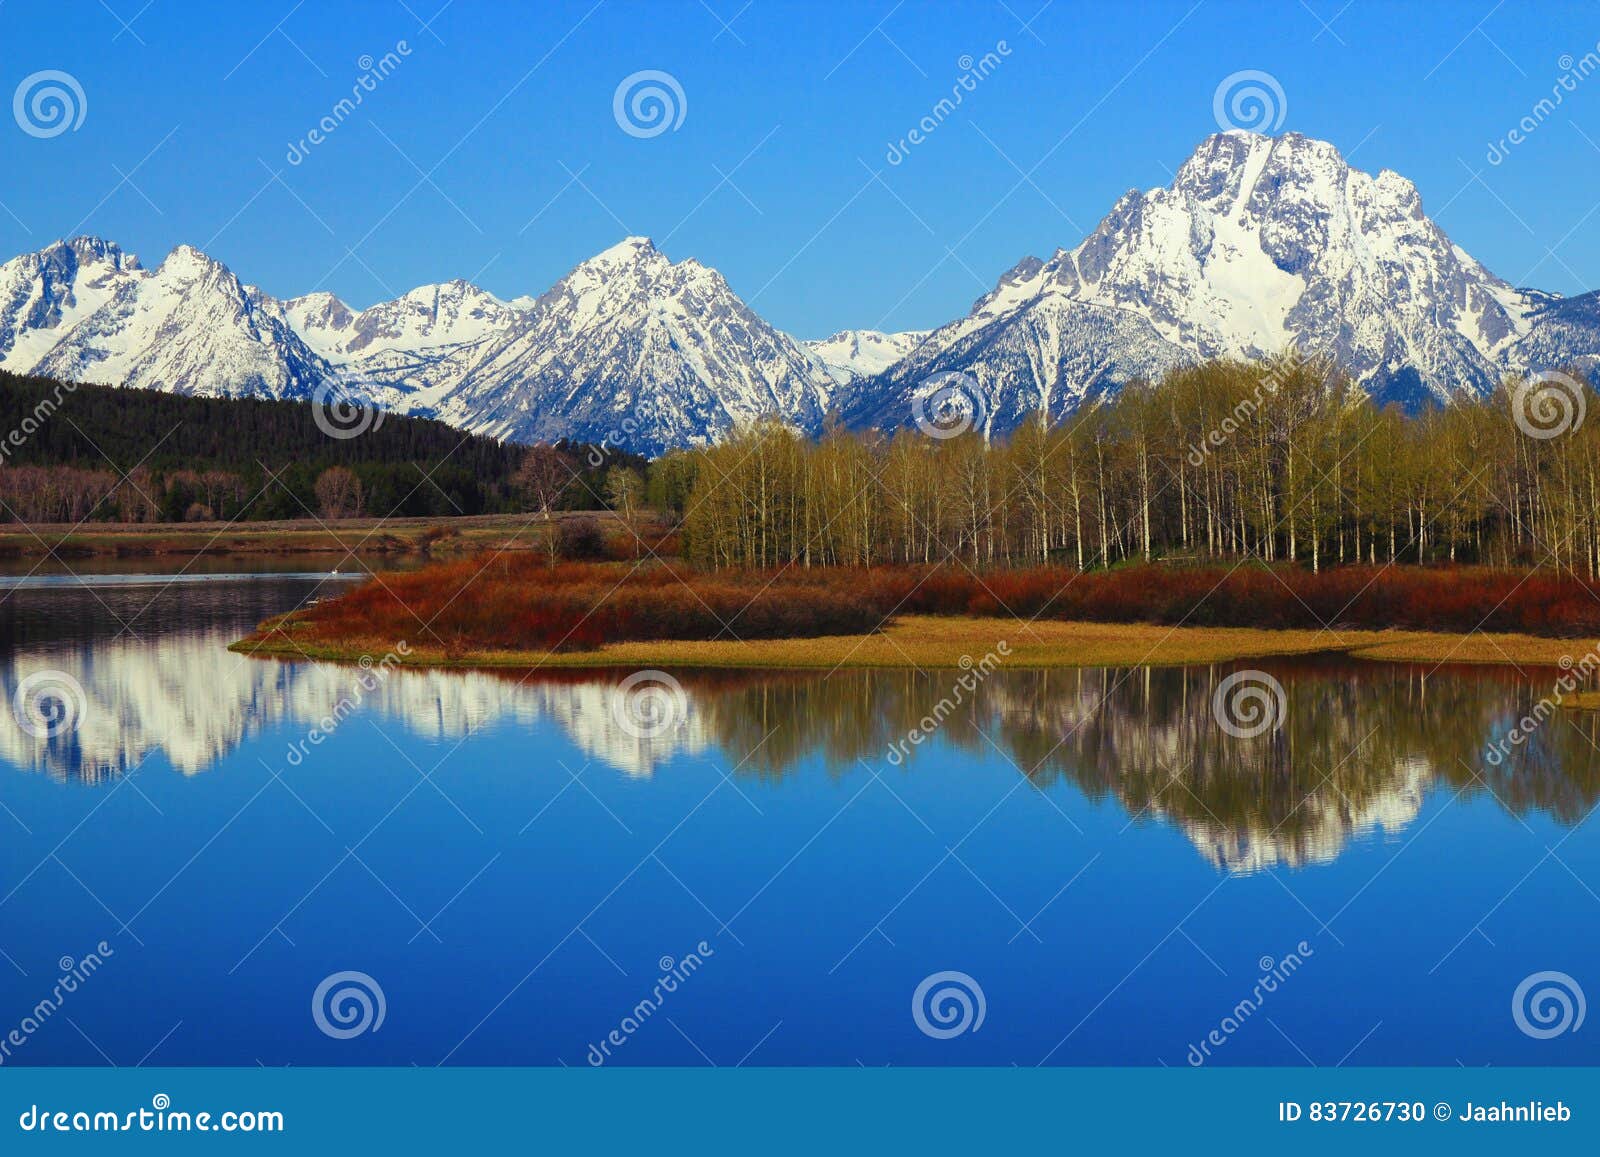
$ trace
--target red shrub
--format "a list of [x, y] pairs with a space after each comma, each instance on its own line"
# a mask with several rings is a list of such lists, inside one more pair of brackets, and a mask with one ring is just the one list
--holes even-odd
[[1295, 567], [1177, 568], [1147, 565], [1087, 573], [1056, 567], [976, 573], [960, 565], [931, 568], [794, 568], [762, 573], [696, 572], [674, 563], [561, 563], [553, 567], [528, 554], [488, 559], [462, 558], [410, 573], [389, 575], [301, 613], [303, 636], [313, 641], [408, 640], [419, 646], [516, 649], [589, 648], [611, 641], [671, 639], [761, 639], [861, 633], [875, 629], [895, 614], [972, 615], [1203, 626], [1521, 631], [1541, 635], [1600, 634], [1600, 585], [1569, 576], [1472, 568], [1346, 567], [1315, 574]]

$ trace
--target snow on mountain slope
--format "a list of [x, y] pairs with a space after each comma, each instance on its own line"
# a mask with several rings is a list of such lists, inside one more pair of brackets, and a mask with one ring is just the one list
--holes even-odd
[[475, 431], [524, 441], [562, 437], [618, 441], [644, 451], [701, 443], [723, 435], [739, 423], [773, 415], [806, 430], [819, 427], [835, 383], [819, 360], [750, 310], [717, 272], [692, 259], [672, 263], [646, 238], [632, 237], [580, 264], [536, 301], [511, 339], [476, 360], [461, 383], [441, 400], [434, 416]]
[[462, 280], [430, 285], [358, 312], [327, 292], [280, 301], [242, 283], [224, 266], [183, 245], [151, 272], [109, 242], [83, 237], [0, 265], [0, 364], [11, 370], [188, 393], [307, 398], [332, 379], [397, 412], [445, 419], [462, 428], [519, 440], [584, 438], [651, 450], [705, 442], [744, 422], [771, 416], [807, 430], [818, 428], [837, 384], [822, 360], [750, 311], [716, 271], [692, 259], [673, 264], [645, 238], [630, 238], [576, 267], [545, 294], [508, 303]]
[[1377, 396], [1411, 402], [1487, 392], [1508, 372], [1545, 368], [1549, 358], [1600, 352], [1600, 327], [1548, 304], [1551, 296], [1516, 289], [1484, 269], [1425, 216], [1415, 186], [1391, 171], [1372, 176], [1348, 166], [1333, 145], [1291, 133], [1275, 138], [1233, 130], [1210, 137], [1187, 159], [1170, 187], [1126, 193], [1088, 239], [1046, 261], [1029, 258], [1011, 270], [969, 315], [935, 331], [908, 357], [863, 390], [852, 417], [877, 424], [903, 424], [927, 377], [952, 370], [968, 374], [992, 430], [1006, 429], [1030, 409], [1059, 414], [1134, 377], [1157, 375], [1174, 365], [1219, 356], [1254, 358], [1295, 347], [1332, 356]]
[[937, 376], [958, 371], [987, 432], [1004, 433], [1033, 410], [1058, 418], [1131, 380], [1216, 356], [1253, 358], [1294, 347], [1335, 358], [1381, 400], [1422, 401], [1485, 393], [1509, 373], [1600, 365], [1600, 293], [1571, 298], [1511, 286], [1482, 267], [1425, 215], [1416, 188], [1392, 171], [1371, 175], [1349, 167], [1333, 145], [1291, 133], [1274, 138], [1234, 130], [1205, 139], [1165, 188], [1128, 192], [1077, 247], [1019, 262], [965, 315], [927, 334], [845, 330], [821, 341], [797, 342], [753, 313], [718, 272], [692, 259], [672, 263], [647, 238], [628, 238], [576, 267], [544, 294], [504, 301], [462, 280], [429, 285], [360, 311], [321, 291], [279, 303], [192, 248], [180, 246], [153, 272], [108, 241], [80, 237], [0, 265], [0, 364], [10, 370], [192, 393], [305, 397], [333, 378], [396, 412], [439, 418], [475, 432], [520, 440], [567, 438], [610, 441], [647, 453], [717, 439], [740, 423], [771, 415], [814, 433], [833, 407], [852, 425], [904, 426]]
[[1575, 366], [1592, 374], [1600, 369], [1600, 290], [1566, 299], [1543, 297], [1548, 299], [1536, 304], [1532, 313], [1530, 331], [1508, 350], [1506, 360], [1509, 366], [1539, 369]]
[[337, 368], [346, 383], [359, 383], [361, 394], [400, 412], [430, 417], [483, 353], [508, 339], [522, 323], [524, 310], [504, 302], [462, 279], [419, 287], [395, 299], [356, 312], [328, 292], [315, 293], [284, 302], [285, 315], [309, 346]]
[[142, 269], [136, 256], [124, 253], [117, 245], [97, 238], [81, 237], [68, 242], [58, 242], [38, 252], [20, 256], [0, 266], [0, 364], [16, 372], [30, 371], [70, 330], [112, 300], [121, 290], [137, 281]]
[[219, 396], [305, 397], [328, 375], [328, 367], [293, 333], [276, 301], [243, 284], [225, 267], [189, 246], [178, 246], [156, 270], [146, 270], [111, 243], [94, 238], [77, 238], [0, 266], [0, 284], [12, 302], [19, 303], [1, 363], [8, 369], [77, 381], [94, 381], [175, 392]]
[[282, 305], [285, 317], [307, 345], [319, 355], [325, 357], [338, 357], [353, 337], [352, 329], [361, 312], [353, 310], [331, 293], [319, 291], [299, 297], [285, 300]]
[[928, 331], [909, 331], [893, 334], [874, 330], [843, 330], [825, 339], [809, 340], [802, 343], [824, 366], [835, 381], [842, 385], [881, 374], [903, 358], [927, 335]]
[[508, 332], [522, 312], [459, 278], [444, 284], [421, 286], [392, 301], [381, 303], [361, 311], [352, 311], [334, 296], [323, 291], [283, 302], [285, 314], [306, 343], [325, 357], [354, 361], [377, 354], [452, 346], [477, 342]]

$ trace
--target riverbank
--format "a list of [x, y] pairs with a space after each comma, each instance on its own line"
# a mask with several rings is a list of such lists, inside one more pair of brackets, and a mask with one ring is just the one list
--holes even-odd
[[789, 567], [766, 571], [703, 571], [673, 561], [552, 563], [526, 553], [440, 561], [406, 574], [393, 573], [272, 621], [243, 642], [245, 651], [340, 659], [387, 654], [404, 639], [416, 664], [485, 667], [952, 667], [997, 651], [1008, 665], [1024, 667], [1168, 666], [1325, 651], [1365, 658], [1443, 663], [1577, 664], [1600, 633], [1600, 587], [1565, 575], [1470, 568], [1347, 568], [1314, 573], [1290, 567], [1183, 568], [1149, 565], [1088, 573], [1050, 566], [974, 573], [966, 567]]
[[[670, 640], [608, 644], [589, 651], [556, 651], [473, 649], [454, 651], [409, 640], [402, 665], [444, 668], [796, 668], [957, 668], [981, 662], [987, 654], [1010, 668], [1179, 666], [1330, 652], [1379, 661], [1484, 664], [1551, 667], [1577, 663], [1594, 648], [1591, 642], [1511, 634], [1464, 634], [1414, 631], [1325, 631], [1087, 623], [1046, 620], [1026, 624], [997, 617], [905, 615], [875, 633], [795, 639], [698, 641]], [[376, 660], [395, 651], [397, 639], [353, 638], [336, 642], [306, 638], [294, 615], [267, 621], [258, 631], [233, 645], [234, 651], [264, 657], [343, 661]]]
[[[311, 518], [270, 522], [109, 524], [105, 523], [24, 525], [0, 522], [0, 558], [64, 558], [229, 555], [270, 555], [445, 556], [492, 550], [526, 551], [541, 547], [551, 526], [533, 514], [521, 513], [433, 518], [360, 518], [325, 520]], [[557, 514], [551, 523], [567, 518], [592, 518], [603, 523], [616, 517], [609, 512]]]

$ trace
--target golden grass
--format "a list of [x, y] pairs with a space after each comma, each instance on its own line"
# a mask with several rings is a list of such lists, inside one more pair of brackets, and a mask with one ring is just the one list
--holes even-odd
[[1342, 632], [1343, 637], [1364, 635], [1375, 640], [1371, 643], [1360, 643], [1348, 651], [1352, 656], [1364, 659], [1437, 663], [1509, 664], [1519, 666], [1557, 666], [1564, 658], [1575, 662], [1599, 646], [1594, 640], [1553, 638], [1515, 634], [1463, 634], [1413, 631]]
[[[1592, 648], [1588, 642], [1515, 635], [1467, 635], [1403, 631], [1329, 631], [1228, 628], [1172, 628], [1152, 625], [1040, 621], [1032, 624], [991, 617], [901, 616], [883, 630], [869, 635], [757, 641], [669, 641], [620, 643], [585, 652], [474, 651], [454, 655], [412, 641], [406, 664], [437, 667], [590, 668], [619, 667], [830, 668], [841, 667], [935, 668], [960, 666], [964, 657], [976, 662], [1005, 643], [1004, 666], [1041, 668], [1192, 665], [1241, 659], [1323, 652], [1343, 652], [1358, 658], [1393, 661], [1557, 665], [1564, 655], [1575, 660]], [[233, 647], [248, 654], [344, 660], [383, 655], [394, 649], [396, 640], [354, 639], [338, 646], [302, 644], [295, 640], [293, 620], [277, 619]]]

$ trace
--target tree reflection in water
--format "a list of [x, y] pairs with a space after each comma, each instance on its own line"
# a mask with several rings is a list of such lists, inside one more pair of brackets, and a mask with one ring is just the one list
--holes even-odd
[[[888, 747], [918, 728], [934, 732], [896, 774], [916, 775], [919, 762], [941, 747], [977, 761], [1008, 760], [1041, 791], [1065, 782], [1095, 801], [1112, 800], [1138, 822], [1174, 823], [1218, 867], [1239, 871], [1330, 861], [1354, 836], [1398, 832], [1415, 819], [1429, 790], [1492, 795], [1513, 815], [1544, 811], [1566, 826], [1577, 823], [1600, 799], [1600, 716], [1558, 711], [1496, 765], [1485, 751], [1551, 690], [1557, 673], [1481, 667], [1430, 667], [1313, 657], [1260, 663], [1285, 689], [1287, 708], [1281, 727], [1254, 738], [1234, 738], [1212, 717], [1212, 691], [1239, 664], [1179, 669], [998, 670], [951, 704], [957, 671], [683, 672], [685, 717], [659, 733], [640, 738], [619, 726], [616, 700], [627, 672], [507, 673], [397, 671], [358, 697], [360, 713], [429, 737], [460, 739], [492, 725], [522, 732], [548, 763], [542, 728], [554, 724], [587, 758], [633, 776], [650, 776], [684, 753], [714, 751], [734, 775], [777, 782], [814, 759], [836, 776], [889, 767]], [[0, 684], [9, 700], [22, 680], [39, 669], [63, 670], [85, 689], [85, 716], [76, 731], [49, 738], [27, 733], [10, 710], [0, 712], [0, 758], [72, 781], [105, 782], [159, 753], [185, 774], [204, 771], [241, 744], [277, 726], [287, 738], [263, 742], [260, 756], [277, 764], [297, 734], [352, 697], [359, 668], [246, 660], [225, 651], [226, 632], [212, 631], [144, 639], [99, 637], [32, 646], [0, 659]], [[926, 719], [943, 699], [942, 723]]]

